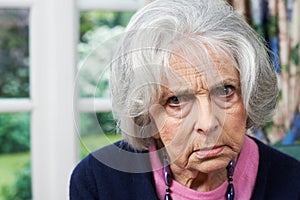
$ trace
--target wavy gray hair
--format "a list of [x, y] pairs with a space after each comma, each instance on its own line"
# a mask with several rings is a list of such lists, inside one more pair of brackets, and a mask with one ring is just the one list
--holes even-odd
[[157, 131], [149, 113], [150, 107], [160, 98], [164, 74], [170, 76], [168, 60], [173, 52], [179, 48], [183, 53], [183, 57], [198, 57], [202, 64], [211, 58], [210, 51], [230, 57], [233, 61], [240, 74], [241, 95], [248, 115], [247, 128], [260, 125], [270, 118], [276, 105], [278, 91], [276, 74], [269, 59], [268, 51], [263, 42], [256, 34], [254, 30], [249, 26], [242, 16], [238, 15], [226, 1], [220, 0], [209, 1], [205, 0], [158, 0], [149, 4], [137, 12], [130, 21], [117, 49], [111, 68], [111, 80], [110, 84], [112, 95], [112, 102], [113, 112], [118, 120], [118, 125], [125, 140], [136, 149], [147, 148], [150, 139]]

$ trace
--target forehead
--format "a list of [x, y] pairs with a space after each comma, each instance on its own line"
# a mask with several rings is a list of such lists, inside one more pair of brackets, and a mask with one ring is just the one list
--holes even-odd
[[221, 82], [227, 79], [234, 79], [239, 80], [239, 73], [236, 67], [237, 64], [234, 58], [227, 53], [221, 53], [219, 54], [215, 52], [208, 51], [208, 54], [204, 57], [205, 56], [196, 57], [195, 55], [189, 56], [181, 56], [180, 54], [172, 53], [169, 60], [169, 65], [172, 71], [179, 76], [189, 82], [195, 82], [200, 83], [207, 85], [213, 85], [219, 82]]

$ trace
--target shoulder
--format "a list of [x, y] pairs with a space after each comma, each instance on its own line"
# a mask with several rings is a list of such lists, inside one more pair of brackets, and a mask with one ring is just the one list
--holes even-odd
[[[294, 158], [286, 154], [279, 151], [274, 148], [259, 141], [255, 139], [254, 140], [258, 146], [259, 150], [260, 158], [260, 163], [267, 165], [271, 165], [276, 164], [276, 166], [272, 166], [272, 169], [276, 170], [276, 169], [284, 167], [286, 169], [290, 168], [294, 170], [291, 171], [296, 171], [296, 169], [299, 173], [300, 165], [300, 162]], [[299, 174], [300, 175], [298, 172], [297, 174]]]
[[[91, 153], [76, 166], [71, 176], [70, 187], [70, 195], [71, 199], [98, 199], [101, 195], [101, 199], [135, 199], [139, 198], [150, 199], [155, 199], [155, 193], [153, 189], [153, 179], [147, 152], [137, 151], [133, 150], [125, 141], [121, 141], [110, 145]], [[78, 195], [81, 195], [86, 194], [83, 198], [77, 198]]]
[[95, 151], [90, 153], [89, 155], [79, 162], [77, 166], [75, 167], [74, 172], [80, 172], [84, 170], [92, 171], [101, 169], [104, 170], [114, 169], [118, 171], [128, 172], [133, 171], [130, 169], [127, 170], [131, 170], [127, 171], [125, 166], [122, 169], [121, 165], [125, 165], [128, 161], [139, 158], [146, 158], [147, 152], [139, 151], [133, 149], [129, 144], [122, 140], [113, 144], [106, 146]]
[[103, 162], [101, 162], [104, 158], [108, 158], [108, 157], [112, 158], [113, 157], [112, 152], [115, 149], [122, 149], [124, 148], [126, 150], [125, 146], [121, 145], [123, 144], [123, 141], [118, 141], [120, 142], [117, 142], [108, 146], [102, 148], [96, 151], [91, 153], [78, 163], [74, 170], [72, 175], [75, 176], [79, 174], [81, 175], [85, 174], [86, 175], [90, 175], [86, 173], [91, 173], [91, 172], [99, 169], [100, 168], [105, 168], [108, 166], [105, 166]]
[[[99, 179], [103, 179], [103, 180], [108, 177], [105, 177], [106, 173], [109, 168], [98, 160], [95, 156], [92, 155], [95, 153], [90, 153], [90, 154], [78, 163], [74, 169], [71, 175], [70, 184], [70, 199], [97, 199], [99, 190], [98, 185]], [[106, 147], [102, 149], [100, 149], [96, 152], [98, 152], [107, 151], [103, 149], [111, 148], [113, 147]], [[119, 145], [120, 142], [117, 143], [112, 145]], [[115, 174], [110, 172], [109, 172], [109, 174]]]
[[[254, 196], [260, 197], [264, 197], [264, 199], [283, 199], [296, 199], [300, 198], [300, 162], [293, 158], [257, 140], [252, 138], [258, 146], [259, 150], [259, 165], [257, 177], [256, 184], [254, 192]], [[256, 199], [263, 199], [261, 198], [253, 198]]]
[[[137, 159], [144, 156], [138, 156], [143, 153], [136, 151], [127, 144], [127, 143], [122, 140], [110, 145], [106, 146], [95, 151], [91, 153], [77, 164], [73, 171], [71, 179], [84, 180], [81, 178], [92, 181], [93, 177], [101, 177], [105, 178], [108, 174], [111, 178], [115, 175], [119, 175], [121, 173], [126, 173], [135, 172], [136, 167], [132, 167], [137, 164]], [[147, 164], [143, 161], [143, 165]], [[141, 169], [138, 171], [142, 171]]]

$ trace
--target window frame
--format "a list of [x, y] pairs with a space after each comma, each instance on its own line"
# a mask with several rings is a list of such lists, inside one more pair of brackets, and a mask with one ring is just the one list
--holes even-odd
[[[92, 10], [127, 11], [135, 11], [147, 3], [147, 0], [76, 0], [0, 0], [0, 9], [9, 9], [22, 8], [29, 9], [29, 35], [30, 73], [30, 94], [29, 98], [12, 98], [0, 99], [0, 113], [16, 113], [31, 112], [31, 123], [31, 162], [32, 184], [32, 195], [33, 199], [68, 199], [68, 193], [70, 174], [79, 159], [79, 144], [78, 131], [76, 127], [79, 112], [104, 112], [111, 111], [111, 105], [109, 99], [93, 98], [78, 98], [75, 86], [76, 69], [79, 19], [79, 15], [80, 11]], [[64, 30], [59, 32], [56, 30]]]

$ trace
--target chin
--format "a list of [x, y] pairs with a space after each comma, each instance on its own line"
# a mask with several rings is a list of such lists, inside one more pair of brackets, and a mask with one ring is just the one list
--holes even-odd
[[199, 162], [199, 160], [197, 163], [193, 163], [193, 168], [204, 173], [211, 173], [217, 171], [222, 170], [226, 168], [231, 159], [228, 157], [217, 157], [215, 158], [208, 158], [204, 159]]

